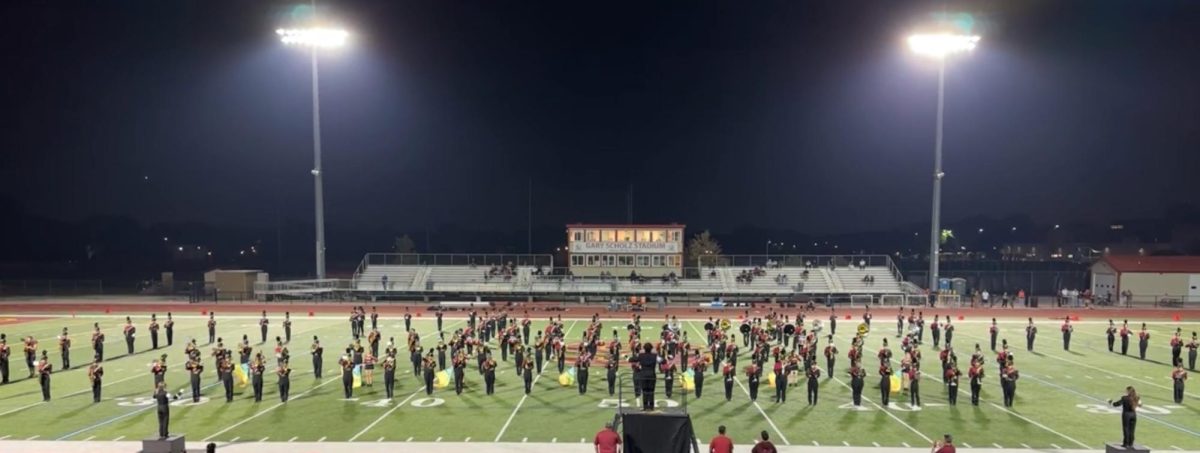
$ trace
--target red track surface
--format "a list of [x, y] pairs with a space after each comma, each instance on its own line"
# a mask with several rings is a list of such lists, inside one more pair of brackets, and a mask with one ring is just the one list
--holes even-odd
[[[237, 302], [219, 303], [148, 302], [112, 300], [82, 303], [65, 300], [0, 302], [0, 319], [6, 314], [39, 313], [96, 313], [129, 314], [153, 312], [197, 315], [214, 311], [218, 313], [257, 313], [265, 310], [271, 313], [286, 311], [298, 314], [347, 314], [352, 306], [369, 304], [335, 303], [241, 303]], [[1091, 309], [1066, 308], [1006, 309], [962, 308], [926, 308], [919, 308], [928, 319], [934, 315], [951, 316], [956, 320], [972, 320], [996, 318], [1010, 318], [1061, 319], [1067, 316], [1083, 321], [1129, 318], [1170, 321], [1174, 320], [1194, 322], [1200, 320], [1200, 309], [1113, 308]], [[574, 303], [529, 303], [515, 302], [510, 309], [519, 314], [527, 310], [533, 318], [560, 315], [571, 318], [585, 318], [597, 314], [603, 319], [628, 319], [632, 312], [609, 312], [603, 304], [581, 305]], [[676, 316], [681, 319], [738, 318], [749, 312], [751, 317], [761, 317], [777, 306], [758, 304], [753, 308], [702, 308], [698, 306], [674, 307], [661, 311], [651, 308], [642, 313], [643, 319], [651, 321], [665, 315]], [[430, 304], [396, 303], [389, 302], [374, 304], [382, 315], [402, 314], [406, 308], [418, 316], [435, 306]], [[871, 311], [877, 321], [889, 321], [895, 318], [897, 307], [875, 307]], [[840, 321], [848, 316], [855, 321], [860, 320], [864, 310], [860, 308], [837, 308]], [[829, 309], [819, 306], [813, 314], [824, 318], [828, 316]], [[446, 313], [447, 318], [462, 317], [465, 312], [451, 310]], [[793, 314], [802, 310], [798, 307], [781, 309], [783, 313]]]

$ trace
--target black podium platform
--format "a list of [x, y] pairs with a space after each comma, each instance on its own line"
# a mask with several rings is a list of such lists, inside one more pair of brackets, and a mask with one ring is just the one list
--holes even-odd
[[148, 438], [143, 440], [142, 453], [185, 453], [186, 451], [184, 436], [178, 435], [165, 438]]
[[1127, 448], [1115, 443], [1105, 443], [1105, 449], [1106, 453], [1149, 453], [1150, 451], [1147, 447], [1135, 443], [1131, 448]]
[[629, 453], [692, 453], [695, 443], [695, 436], [689, 414], [670, 410], [669, 412], [638, 412], [624, 413], [622, 417], [624, 452]]

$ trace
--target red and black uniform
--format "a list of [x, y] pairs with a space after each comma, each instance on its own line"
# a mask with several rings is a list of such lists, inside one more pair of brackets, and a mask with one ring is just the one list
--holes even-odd
[[961, 373], [957, 367], [952, 367], [945, 370], [944, 379], [947, 388], [949, 404], [952, 406], [956, 405], [958, 393], [959, 381]]
[[858, 362], [852, 361], [852, 364], [848, 372], [850, 376], [853, 402], [854, 406], [861, 406], [861, 397], [864, 386], [865, 374], [865, 370], [856, 363]]
[[982, 385], [982, 381], [984, 377], [984, 369], [981, 363], [977, 363], [972, 365], [968, 372], [970, 382], [971, 402], [973, 406], [978, 406], [979, 402], [979, 397]]
[[1148, 343], [1150, 338], [1150, 332], [1143, 328], [1138, 334], [1139, 338], [1139, 342], [1138, 346], [1139, 350], [1139, 355], [1140, 359], [1145, 360], [1146, 352], [1148, 347]]
[[885, 408], [889, 405], [891, 389], [891, 380], [893, 372], [892, 368], [888, 362], [883, 362], [879, 368], [879, 374], [881, 378], [880, 386], [881, 394], [881, 403]]
[[1012, 407], [1015, 399], [1016, 385], [1017, 381], [1019, 378], [1019, 371], [1010, 363], [1001, 374], [1001, 383], [1004, 396], [1004, 405], [1007, 407]]
[[1119, 330], [1119, 334], [1121, 342], [1121, 355], [1127, 355], [1127, 351], [1129, 342], [1129, 338], [1131, 334], [1130, 330], [1128, 329], [1127, 325], [1123, 325]]
[[1181, 364], [1176, 366], [1176, 368], [1171, 375], [1173, 382], [1173, 392], [1174, 402], [1177, 404], [1182, 404], [1184, 393], [1184, 384], [1188, 377], [1188, 373], [1183, 369]]
[[835, 361], [837, 355], [839, 351], [834, 344], [831, 343], [825, 347], [824, 351], [825, 359], [826, 357], [827, 368], [826, 370], [828, 378], [832, 378]]
[[818, 400], [819, 388], [819, 380], [823, 371], [816, 365], [814, 364], [807, 369], [806, 375], [808, 379], [807, 382], [807, 400], [810, 405], [816, 405]]
[[1061, 327], [1062, 336], [1063, 340], [1063, 349], [1069, 351], [1071, 335], [1073, 332], [1073, 326], [1068, 322], [1070, 321], [1065, 321]]

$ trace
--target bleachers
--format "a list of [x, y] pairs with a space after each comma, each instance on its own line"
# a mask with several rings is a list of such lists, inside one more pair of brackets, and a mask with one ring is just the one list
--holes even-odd
[[[374, 265], [365, 268], [355, 279], [355, 288], [362, 291], [411, 291], [415, 278], [422, 267], [416, 266], [390, 265]], [[383, 278], [386, 274], [388, 278], [387, 288], [383, 288]]]
[[[889, 268], [880, 266], [875, 267], [869, 266], [863, 269], [855, 267], [840, 267], [833, 271], [844, 290], [850, 293], [902, 293], [901, 283], [892, 273]], [[875, 279], [873, 283], [864, 281], [865, 276], [871, 276]]]
[[[404, 293], [408, 295], [433, 294], [459, 294], [600, 295], [611, 294], [615, 296], [642, 295], [660, 295], [782, 297], [837, 294], [868, 295], [904, 295], [905, 289], [888, 261], [875, 260], [889, 265], [877, 265], [861, 268], [844, 266], [858, 257], [846, 257], [832, 270], [827, 262], [806, 269], [802, 266], [765, 268], [762, 275], [754, 276], [749, 282], [737, 280], [738, 275], [755, 268], [744, 266], [702, 268], [696, 278], [679, 278], [673, 281], [663, 281], [661, 276], [646, 276], [645, 281], [633, 281], [626, 278], [565, 277], [561, 275], [549, 275], [550, 267], [542, 268], [548, 274], [538, 275], [536, 266], [524, 265], [515, 267], [510, 275], [489, 275], [490, 265], [425, 263], [422, 259], [403, 263], [394, 259], [364, 259], [352, 280], [342, 280], [347, 283], [340, 291], [355, 291], [376, 294], [380, 292]], [[264, 285], [273, 293], [284, 294], [291, 287]], [[862, 281], [865, 276], [873, 276], [874, 283]], [[387, 276], [387, 288], [383, 284], [383, 276]]]

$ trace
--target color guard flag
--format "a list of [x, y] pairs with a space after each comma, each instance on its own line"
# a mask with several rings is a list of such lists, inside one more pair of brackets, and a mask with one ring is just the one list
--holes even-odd
[[240, 364], [239, 366], [235, 367], [233, 371], [239, 387], [245, 387], [249, 384], [248, 373], [248, 364]]
[[353, 381], [352, 388], [358, 388], [362, 386], [361, 373], [361, 365], [356, 365], [353, 369]]

